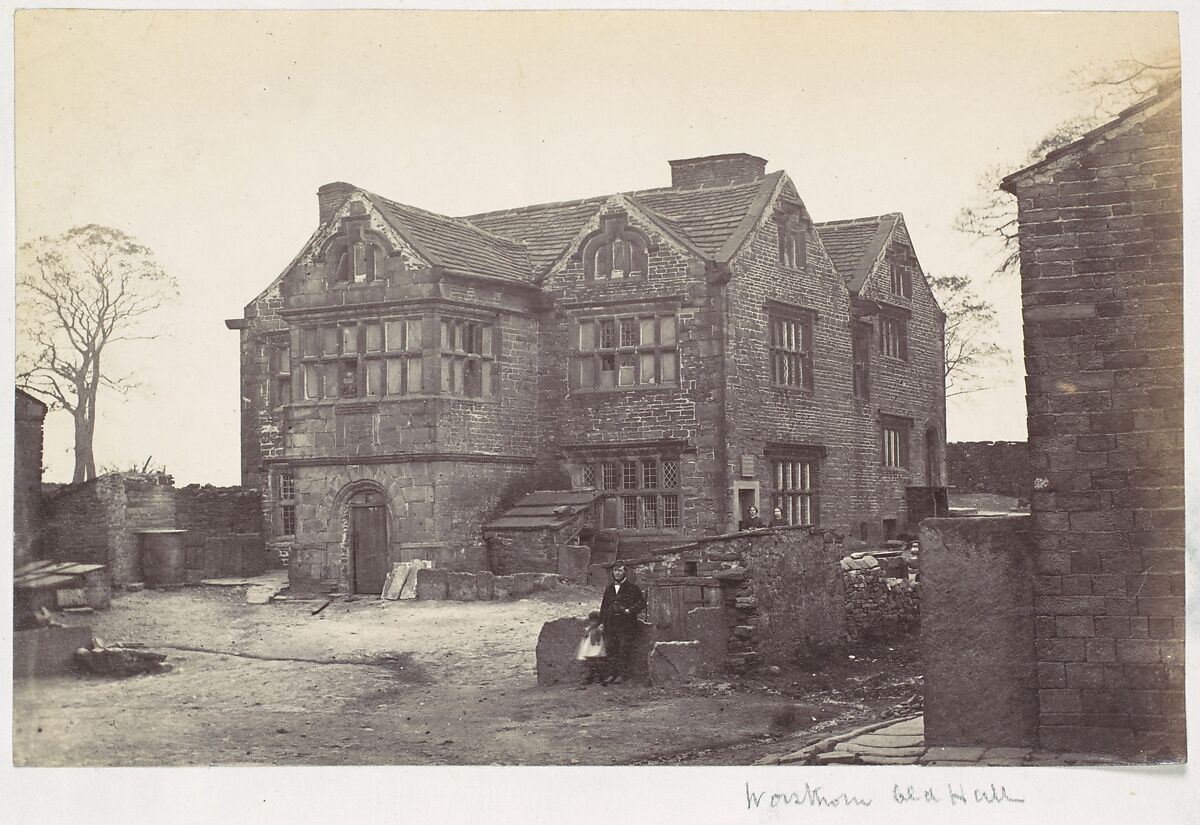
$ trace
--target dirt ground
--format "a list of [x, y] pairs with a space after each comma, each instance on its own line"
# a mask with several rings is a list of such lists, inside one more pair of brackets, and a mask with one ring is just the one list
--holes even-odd
[[244, 587], [203, 586], [171, 591], [147, 591], [119, 596], [109, 610], [63, 622], [89, 625], [105, 643], [137, 643], [168, 654], [171, 672], [120, 679], [84, 675], [19, 681], [14, 686], [13, 762], [19, 766], [492, 764], [511, 765], [578, 764], [746, 764], [793, 738], [798, 746], [841, 728], [872, 721], [921, 691], [913, 639], [848, 652], [822, 662], [799, 663], [780, 674], [664, 687], [536, 687], [534, 646], [544, 621], [587, 614], [597, 599], [591, 591], [565, 587], [515, 602], [383, 602], [365, 597], [336, 601], [315, 617], [321, 600], [246, 604]]

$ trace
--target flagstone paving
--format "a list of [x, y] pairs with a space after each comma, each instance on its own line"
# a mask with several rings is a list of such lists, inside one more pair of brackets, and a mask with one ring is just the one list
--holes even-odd
[[1031, 766], [1112, 765], [1131, 764], [1128, 760], [1108, 755], [1076, 753], [1055, 753], [1024, 747], [925, 747], [923, 716], [917, 715], [900, 720], [880, 722], [826, 738], [790, 753], [765, 757], [754, 764], [761, 765], [824, 765], [828, 764], [873, 765], [921, 765], [951, 767], [990, 766]]

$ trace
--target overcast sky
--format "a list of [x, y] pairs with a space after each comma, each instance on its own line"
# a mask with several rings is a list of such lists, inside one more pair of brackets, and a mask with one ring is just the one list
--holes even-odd
[[[993, 261], [985, 249], [951, 228], [955, 214], [974, 195], [981, 174], [997, 163], [1017, 164], [1041, 135], [1085, 106], [1084, 96], [1068, 92], [1074, 70], [1114, 59], [1157, 56], [1177, 48], [1176, 17], [1165, 13], [788, 13], [136, 12], [19, 12], [15, 27], [17, 241], [93, 222], [121, 228], [152, 248], [183, 286], [168, 338], [113, 354], [119, 366], [136, 366], [146, 389], [126, 398], [102, 397], [95, 451], [100, 465], [163, 464], [179, 483], [238, 483], [239, 409], [237, 334], [223, 325], [284, 268], [316, 227], [318, 185], [342, 179], [397, 200], [451, 215], [670, 184], [668, 159], [745, 150], [768, 159], [768, 170], [787, 169], [816, 221], [902, 211], [926, 272], [969, 274], [999, 304], [1012, 365], [992, 376], [992, 389], [950, 403], [950, 440], [1025, 438], [1018, 284], [988, 280]], [[72, 467], [70, 418], [57, 412], [47, 420], [46, 480], [69, 480]]]

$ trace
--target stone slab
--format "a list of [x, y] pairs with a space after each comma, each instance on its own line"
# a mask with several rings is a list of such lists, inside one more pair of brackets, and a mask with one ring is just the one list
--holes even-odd
[[852, 741], [860, 745], [887, 748], [900, 748], [923, 747], [923, 737], [919, 735], [893, 735], [884, 733], [883, 729], [877, 732], [856, 737]]
[[80, 648], [89, 648], [92, 642], [92, 629], [88, 626], [50, 627], [13, 631], [13, 678], [23, 678], [56, 676], [71, 673], [75, 667], [75, 651]]
[[699, 641], [661, 641], [655, 643], [651, 649], [647, 665], [650, 680], [652, 684], [658, 685], [696, 675], [701, 654]]
[[447, 592], [446, 599], [454, 601], [476, 601], [478, 595], [476, 578], [475, 574], [466, 572], [449, 572], [446, 574]]
[[433, 561], [424, 559], [417, 559], [409, 562], [413, 566], [411, 572], [406, 578], [400, 591], [398, 598], [400, 600], [409, 600], [417, 598], [416, 588], [417, 582], [417, 570], [430, 569], [433, 567]]
[[606, 588], [611, 579], [611, 574], [608, 566], [601, 564], [590, 564], [588, 570], [588, 578], [587, 583], [589, 587], [602, 591]]
[[539, 688], [561, 684], [573, 684], [583, 678], [583, 667], [575, 657], [586, 624], [585, 620], [577, 618], [563, 618], [544, 623], [539, 634], [536, 649], [536, 677]]
[[1032, 753], [1032, 748], [1020, 748], [1000, 747], [986, 750], [983, 755], [983, 759], [1024, 759]]
[[412, 570], [412, 564], [408, 562], [397, 562], [392, 564], [385, 578], [380, 597], [384, 600], [398, 600], [401, 591]]
[[728, 630], [723, 607], [700, 607], [688, 611], [685, 621], [686, 634], [699, 643], [699, 659], [697, 672], [706, 675], [713, 675], [723, 671], [728, 651]]
[[839, 744], [836, 749], [862, 754], [869, 754], [884, 757], [906, 757], [914, 759], [925, 753], [925, 747], [880, 747], [858, 743], [858, 739]]
[[923, 759], [920, 763], [932, 767], [981, 767], [982, 763], [974, 761], [948, 760], [940, 760], [930, 761]]
[[927, 754], [928, 759], [943, 761], [957, 761], [974, 762], [981, 758], [986, 749], [979, 747], [952, 747], [954, 746], [929, 747]]
[[588, 579], [588, 572], [591, 556], [591, 547], [579, 545], [559, 545], [557, 553], [557, 576], [577, 584], [585, 584]]
[[415, 590], [417, 600], [445, 600], [447, 596], [447, 586], [446, 571], [431, 568], [418, 570]]
[[883, 756], [864, 753], [860, 755], [860, 759], [864, 764], [883, 765], [914, 765], [918, 763], [917, 757], [887, 756]]
[[924, 731], [924, 720], [921, 716], [878, 729], [878, 733], [892, 735], [901, 735], [910, 734], [923, 735]]
[[1038, 736], [1038, 705], [1033, 586], [1036, 552], [1029, 534], [1031, 523], [1029, 516], [924, 519], [919, 528], [921, 571], [920, 657], [924, 671], [925, 742], [932, 746], [959, 746], [1024, 747], [1036, 744]]
[[818, 754], [816, 758], [820, 764], [843, 762], [852, 762], [857, 761], [858, 755], [851, 752], [834, 750]]

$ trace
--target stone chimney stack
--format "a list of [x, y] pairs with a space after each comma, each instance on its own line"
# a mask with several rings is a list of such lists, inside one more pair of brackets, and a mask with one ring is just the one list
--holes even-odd
[[330, 220], [337, 211], [352, 193], [356, 191], [356, 187], [348, 183], [342, 182], [334, 182], [320, 186], [318, 192], [319, 222], [323, 224]]
[[734, 153], [668, 161], [672, 172], [672, 188], [700, 188], [752, 183], [762, 178], [765, 174], [766, 160], [746, 153]]

